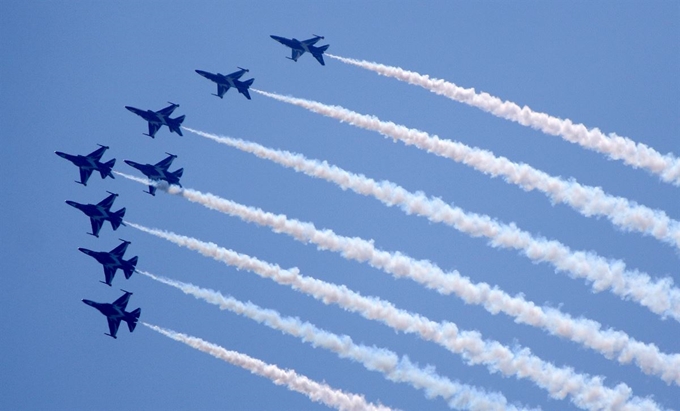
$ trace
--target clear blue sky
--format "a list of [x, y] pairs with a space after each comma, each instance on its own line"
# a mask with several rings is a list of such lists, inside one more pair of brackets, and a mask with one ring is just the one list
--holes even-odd
[[437, 320], [447, 320], [508, 345], [526, 346], [542, 358], [586, 373], [605, 376], [608, 387], [624, 381], [639, 396], [650, 396], [666, 407], [680, 409], [680, 388], [540, 331], [432, 292], [409, 280], [395, 280], [382, 272], [162, 193], [152, 198], [139, 185], [120, 178], [103, 180], [94, 174], [86, 188], [74, 183], [78, 169], [52, 152], [89, 153], [99, 143], [111, 146], [104, 159], [117, 158], [117, 169], [137, 174], [122, 161], [157, 162], [167, 151], [178, 155], [175, 165], [185, 168], [183, 185], [330, 228], [340, 234], [373, 239], [378, 247], [425, 259], [536, 302], [622, 330], [669, 353], [680, 353], [680, 325], [607, 293], [594, 294], [588, 285], [512, 252], [493, 249], [480, 240], [349, 192], [185, 132], [184, 138], [162, 129], [154, 140], [142, 135], [147, 125], [123, 106], [160, 109], [169, 101], [178, 102], [187, 126], [296, 152], [438, 197], [470, 211], [486, 214], [580, 249], [591, 250], [656, 276], [679, 278], [679, 253], [653, 239], [615, 229], [607, 221], [583, 217], [566, 206], [553, 206], [542, 194], [529, 193], [460, 165], [379, 136], [256, 94], [250, 102], [231, 89], [222, 100], [210, 95], [217, 89], [193, 70], [229, 73], [239, 66], [249, 68], [256, 88], [335, 104], [483, 148], [557, 175], [597, 186], [680, 218], [680, 190], [649, 175], [579, 147], [409, 85], [328, 59], [324, 68], [307, 54], [296, 63], [286, 59], [290, 51], [268, 37], [272, 34], [301, 38], [324, 34], [333, 54], [390, 64], [448, 80], [645, 143], [664, 153], [680, 154], [680, 3], [676, 2], [428, 2], [256, 2], [5, 2], [0, 17], [0, 121], [2, 128], [0, 218], [1, 267], [0, 410], [231, 409], [326, 409], [305, 397], [141, 327], [131, 334], [122, 326], [117, 341], [105, 336], [106, 319], [80, 300], [113, 301], [123, 288], [134, 292], [128, 308], [142, 307], [142, 320], [185, 332], [404, 410], [448, 409], [443, 400], [428, 401], [420, 391], [386, 381], [381, 375], [244, 318], [238, 317], [137, 274], [127, 281], [119, 272], [111, 288], [102, 285], [102, 267], [76, 249], [110, 250], [122, 238], [132, 241], [126, 257], [139, 256], [138, 268], [218, 290], [304, 320], [364, 343], [387, 347], [458, 381], [503, 393], [512, 402], [549, 409], [572, 409], [570, 402], [552, 400], [530, 382], [490, 374], [484, 366], [470, 366], [443, 349], [280, 286], [127, 227], [112, 232], [107, 223], [98, 239], [85, 234], [90, 228], [86, 217], [63, 201], [97, 202], [110, 190], [120, 194], [114, 208], [125, 206], [128, 220], [200, 238], [374, 296]]

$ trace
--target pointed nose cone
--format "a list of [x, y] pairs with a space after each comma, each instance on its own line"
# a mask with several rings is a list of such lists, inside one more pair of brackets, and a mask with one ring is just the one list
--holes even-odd
[[129, 106], [125, 106], [125, 108], [131, 112], [135, 113], [135, 110], [137, 110], [133, 107]]
[[124, 160], [124, 162], [130, 166], [134, 167], [135, 168], [139, 169], [140, 164], [130, 160]]
[[78, 250], [90, 256], [94, 256], [94, 251], [84, 248], [78, 248]]
[[202, 76], [207, 78], [208, 73], [205, 71], [199, 70], [195, 70], [196, 73]]
[[96, 303], [90, 300], [84, 299], [81, 301], [88, 305], [96, 308]]
[[63, 158], [68, 159], [68, 154], [67, 154], [63, 152], [55, 151], [55, 154]]
[[282, 43], [283, 38], [279, 36], [271, 35], [270, 37], [278, 42]]
[[66, 203], [67, 204], [73, 207], [77, 208], [81, 209], [80, 208], [82, 205], [78, 203], [73, 201], [67, 200]]

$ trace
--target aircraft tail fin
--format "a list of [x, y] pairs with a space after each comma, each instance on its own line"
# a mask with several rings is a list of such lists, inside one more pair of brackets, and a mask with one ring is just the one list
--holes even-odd
[[169, 127], [171, 131], [176, 133], [180, 135], [181, 136], [183, 136], [182, 132], [180, 127], [185, 118], [185, 114], [181, 116], [174, 119], [169, 119]]
[[105, 166], [101, 169], [99, 169], [100, 175], [101, 173], [101, 178], [104, 179], [108, 176], [115, 179], [115, 177], [112, 173], [112, 169], [115, 165], [116, 159], [112, 159], [102, 165]]
[[254, 81], [254, 77], [250, 79], [245, 81], [238, 85], [238, 91], [242, 94], [248, 99], [250, 100], [251, 98], [250, 94], [248, 90], [251, 85], [252, 85]]
[[139, 318], [141, 313], [141, 308], [138, 308], [133, 311], [129, 313], [126, 315], [125, 320], [127, 322], [128, 326], [130, 332], [133, 332], [136, 327]]
[[179, 169], [172, 173], [177, 179], [178, 180], [182, 177], [184, 169], [182, 168]]
[[124, 207], [116, 212], [114, 212], [110, 221], [112, 226], [113, 230], [116, 230], [122, 223], [123, 218], [125, 214], [126, 210]]
[[312, 51], [313, 56], [314, 56], [321, 65], [325, 65], [325, 63], [323, 57], [323, 53], [328, 49], [329, 45], [326, 45], [319, 47]]
[[138, 261], [138, 256], [136, 256], [127, 261], [128, 264], [129, 262], [129, 266], [124, 269], [124, 274], [126, 279], [129, 279], [135, 271], [136, 266]]

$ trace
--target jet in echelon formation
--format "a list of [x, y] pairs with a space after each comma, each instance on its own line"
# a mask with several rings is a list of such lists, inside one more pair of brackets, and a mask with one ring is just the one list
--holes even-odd
[[306, 52], [311, 53], [321, 65], [325, 65], [323, 58], [323, 53], [328, 49], [329, 45], [325, 45], [319, 47], [313, 46], [320, 40], [325, 38], [323, 36], [313, 35], [315, 37], [301, 41], [294, 38], [290, 39], [278, 36], [272, 35], [270, 37], [280, 43], [290, 48], [292, 53], [290, 59], [297, 62], [298, 58]]
[[133, 332], [137, 324], [141, 312], [141, 308], [138, 308], [131, 312], [126, 312], [125, 309], [128, 303], [131, 292], [120, 290], [124, 292], [124, 294], [112, 303], [100, 303], [89, 300], [83, 299], [84, 303], [97, 309], [108, 318], [109, 333], [105, 333], [105, 334], [117, 339], [117, 333], [121, 320], [127, 322], [130, 333]]
[[100, 148], [87, 155], [73, 155], [58, 151], [54, 153], [63, 158], [68, 160], [78, 167], [80, 172], [80, 182], [76, 181], [76, 182], [85, 186], [93, 171], [98, 171], [103, 179], [107, 177], [115, 178], [111, 171], [116, 162], [115, 158], [103, 164], [100, 160], [104, 152], [110, 147], [99, 144]]
[[194, 70], [200, 75], [208, 79], [217, 84], [217, 94], [212, 94], [220, 98], [223, 98], [224, 94], [232, 87], [237, 89], [239, 93], [243, 94], [247, 99], [251, 99], [248, 89], [254, 82], [253, 78], [245, 81], [241, 81], [238, 79], [250, 70], [239, 67], [238, 71], [226, 75], [219, 73], [214, 74], [212, 73], [200, 70]]
[[[129, 160], [125, 160], [125, 163], [139, 170], [149, 179], [153, 181], [165, 181], [169, 184], [179, 185], [181, 187], [179, 180], [183, 173], [183, 167], [171, 173], [169, 169], [173, 161], [178, 156], [168, 153], [168, 157], [155, 164], [141, 164]], [[148, 193], [155, 196], [155, 194], [157, 187], [154, 185], [149, 185], [149, 189]]]
[[[84, 248], [77, 249], [94, 258], [103, 266], [105, 279], [102, 283], [111, 286], [117, 270], [121, 269], [128, 280], [136, 270], [138, 256], [125, 260], [124, 255], [130, 242], [120, 239], [121, 243], [110, 251], [95, 251]], [[83, 299], [84, 303], [97, 309], [107, 317], [110, 332], [106, 334], [116, 339], [121, 320], [127, 322], [130, 333], [134, 331], [141, 313], [140, 307], [128, 313], [125, 310], [132, 292], [121, 290], [125, 293], [112, 303], [101, 303]], [[80, 210], [90, 218], [92, 230], [91, 235], [97, 237], [105, 221], [109, 221], [114, 231], [124, 224], [123, 219], [126, 209], [122, 208], [115, 212], [110, 210], [118, 194], [107, 192], [111, 195], [96, 204], [82, 204], [72, 201], [66, 201], [67, 204]], [[102, 156], [109, 147], [99, 144], [100, 148], [86, 155], [74, 155], [56, 151], [57, 155], [68, 160], [78, 167], [80, 172], [80, 181], [75, 181], [85, 187], [93, 172], [99, 172], [103, 180], [107, 177], [115, 178], [112, 171], [116, 161], [112, 159], [106, 162], [101, 162]], [[124, 108], [148, 121], [148, 136], [153, 139], [162, 126], [167, 126], [171, 133], [182, 135], [181, 127], [186, 115], [174, 118], [170, 117], [179, 105], [169, 102], [169, 106], [157, 111], [140, 109], [130, 106]], [[149, 184], [149, 194], [154, 195], [157, 189], [157, 183], [162, 181], [182, 187], [179, 181], [183, 174], [183, 167], [170, 173], [169, 169], [176, 155], [165, 153], [169, 156], [155, 164], [142, 164], [126, 159], [125, 163], [141, 171], [153, 184]], [[230, 88], [234, 88], [250, 100], [249, 89], [254, 82], [254, 78], [243, 81], [239, 80], [250, 70], [238, 67], [238, 70], [228, 74], [215, 73], [199, 70], [194, 70], [201, 76], [217, 84], [217, 94], [212, 94], [222, 99]], [[324, 37], [316, 35], [312, 38], [302, 41], [272, 35], [271, 38], [292, 49], [290, 60], [296, 61], [306, 52], [312, 54], [321, 65], [325, 65], [323, 54], [330, 45], [318, 46], [314, 45]]]
[[175, 132], [181, 136], [183, 135], [180, 127], [186, 116], [183, 115], [174, 119], [169, 117], [179, 105], [174, 103], [169, 102], [170, 105], [158, 111], [148, 110], [143, 110], [129, 106], [125, 106], [126, 109], [138, 115], [148, 122], [148, 127], [149, 133], [144, 135], [154, 138], [157, 131], [164, 125], [168, 127], [171, 132]]
[[125, 214], [126, 209], [123, 208], [115, 212], [111, 212], [111, 208], [118, 194], [108, 192], [110, 195], [103, 200], [96, 204], [82, 204], [72, 201], [66, 201], [66, 203], [78, 209], [87, 215], [90, 219], [92, 229], [92, 233], [87, 233], [96, 237], [99, 237], [99, 232], [104, 222], [105, 221], [109, 221], [114, 231], [123, 223], [122, 220]]
[[120, 239], [122, 243], [109, 252], [103, 251], [94, 251], [84, 248], [78, 248], [78, 250], [96, 259], [99, 263], [103, 265], [105, 281], [99, 281], [110, 286], [118, 268], [122, 270], [126, 279], [130, 278], [134, 272], [139, 258], [136, 256], [126, 261], [123, 257], [130, 242], [125, 240]]

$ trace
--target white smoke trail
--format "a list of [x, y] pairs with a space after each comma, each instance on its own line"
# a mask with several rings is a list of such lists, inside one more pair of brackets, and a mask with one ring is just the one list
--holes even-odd
[[340, 336], [319, 328], [310, 323], [291, 317], [282, 317], [277, 311], [260, 307], [250, 302], [244, 303], [232, 297], [223, 295], [219, 292], [159, 276], [143, 271], [138, 272], [160, 282], [176, 288], [187, 294], [237, 314], [244, 316], [275, 329], [299, 338], [315, 346], [324, 348], [334, 352], [342, 358], [348, 358], [363, 364], [367, 369], [380, 372], [388, 379], [394, 382], [406, 382], [414, 387], [425, 391], [427, 398], [441, 397], [446, 400], [451, 408], [480, 411], [493, 410], [518, 410], [515, 406], [509, 405], [503, 395], [498, 393], [487, 393], [479, 389], [452, 381], [437, 374], [433, 367], [421, 368], [414, 364], [406, 357], [399, 358], [397, 354], [387, 349], [355, 344], [349, 336], [345, 335]]
[[657, 239], [680, 249], [680, 222], [672, 219], [662, 210], [655, 210], [624, 198], [607, 194], [600, 187], [584, 186], [573, 180], [567, 181], [561, 178], [552, 176], [523, 163], [515, 163], [504, 157], [497, 157], [490, 151], [468, 146], [462, 143], [431, 136], [426, 132], [389, 122], [382, 121], [374, 116], [357, 113], [339, 106], [332, 106], [313, 101], [256, 90], [252, 90], [268, 97], [304, 108], [313, 112], [342, 121], [361, 128], [376, 131], [384, 136], [403, 141], [407, 145], [412, 144], [421, 149], [466, 165], [493, 177], [502, 176], [507, 183], [517, 185], [527, 192], [537, 190], [545, 194], [553, 203], [565, 203], [584, 216], [604, 216], [617, 227], [625, 231], [633, 231], [652, 236]]
[[275, 385], [284, 385], [292, 391], [296, 391], [305, 395], [313, 401], [321, 403], [329, 407], [340, 410], [355, 411], [364, 410], [387, 411], [392, 409], [382, 405], [377, 405], [367, 402], [363, 396], [342, 391], [331, 387], [326, 384], [317, 382], [292, 370], [286, 370], [239, 352], [229, 350], [201, 339], [143, 322], [145, 326], [170, 338], [183, 343], [231, 364], [246, 369], [252, 373], [270, 379]]
[[244, 269], [312, 296], [326, 304], [336, 304], [349, 311], [358, 313], [368, 319], [380, 321], [398, 331], [416, 334], [425, 340], [434, 342], [454, 353], [461, 355], [469, 364], [485, 364], [491, 373], [500, 372], [505, 375], [529, 379], [548, 392], [552, 398], [561, 399], [568, 397], [578, 407], [590, 410], [615, 409], [626, 410], [656, 410], [661, 409], [653, 400], [633, 397], [631, 388], [621, 382], [613, 389], [604, 386], [603, 377], [578, 374], [572, 368], [558, 367], [537, 357], [527, 348], [510, 349], [496, 341], [484, 341], [478, 331], [460, 331], [456, 325], [450, 322], [438, 323], [420, 315], [399, 309], [390, 303], [375, 297], [365, 297], [343, 286], [300, 275], [298, 268], [286, 269], [243, 254], [192, 238], [165, 231], [149, 228], [126, 221], [129, 226], [195, 251], [239, 269]]
[[562, 119], [531, 110], [528, 106], [521, 107], [513, 102], [504, 101], [485, 92], [477, 93], [474, 88], [464, 88], [450, 82], [398, 68], [361, 60], [352, 59], [326, 54], [329, 57], [356, 66], [424, 88], [430, 91], [468, 105], [479, 108], [498, 117], [513, 121], [525, 126], [529, 126], [550, 135], [559, 136], [568, 141], [608, 156], [612, 159], [620, 160], [635, 168], [643, 168], [657, 175], [664, 181], [677, 186], [680, 185], [680, 160], [671, 153], [663, 155], [646, 145], [612, 133], [606, 135], [596, 127], [589, 130], [582, 124], [574, 124], [570, 119]]
[[[321, 249], [339, 252], [345, 258], [367, 263], [399, 278], [407, 277], [444, 295], [455, 294], [469, 304], [481, 305], [492, 314], [502, 312], [514, 318], [516, 322], [542, 328], [551, 334], [579, 343], [623, 364], [634, 362], [643, 372], [661, 377], [665, 382], [680, 385], [680, 354], [663, 354], [656, 345], [640, 342], [621, 331], [602, 329], [601, 323], [585, 318], [575, 319], [555, 308], [538, 306], [519, 295], [514, 297], [501, 290], [486, 283], [474, 283], [456, 271], [446, 273], [431, 261], [417, 260], [401, 253], [378, 250], [372, 242], [356, 237], [341, 236], [328, 229], [319, 230], [312, 224], [288, 218], [284, 215], [271, 213], [187, 188], [173, 187], [166, 191], [223, 213], [241, 218], [245, 221], [271, 227], [276, 233], [284, 233], [303, 243], [313, 242]], [[132, 177], [143, 185], [148, 182]], [[127, 174], [118, 173], [123, 177], [130, 178]]]
[[669, 316], [680, 321], [680, 290], [674, 287], [672, 278], [668, 277], [652, 280], [648, 274], [633, 270], [627, 270], [624, 262], [620, 260], [608, 260], [592, 252], [574, 251], [558, 241], [535, 237], [511, 224], [502, 224], [488, 216], [467, 212], [457, 207], [447, 204], [439, 198], [429, 198], [422, 192], [412, 193], [389, 181], [378, 182], [362, 175], [354, 174], [325, 162], [308, 159], [299, 154], [267, 148], [258, 144], [228, 137], [220, 136], [186, 128], [191, 132], [230, 146], [314, 177], [321, 178], [362, 195], [372, 196], [389, 206], [399, 205], [406, 214], [415, 214], [426, 217], [431, 221], [444, 223], [474, 237], [487, 237], [493, 247], [516, 249], [535, 262], [549, 262], [559, 271], [565, 271], [573, 277], [584, 278], [592, 283], [592, 288], [597, 292], [607, 289], [625, 299], [630, 299], [664, 317]]

